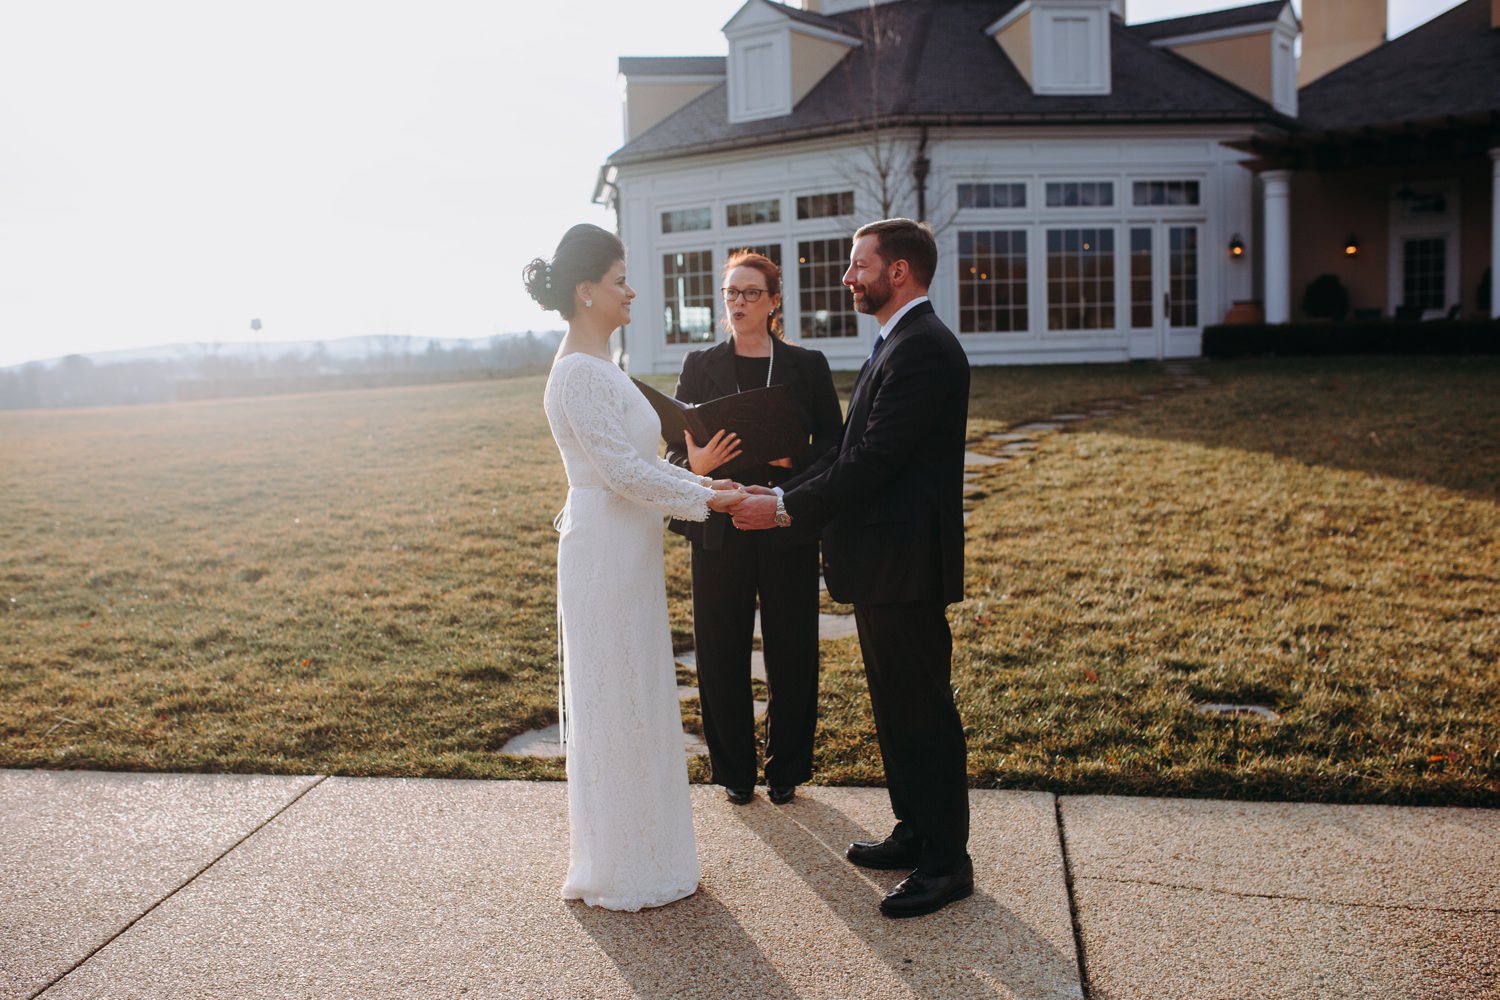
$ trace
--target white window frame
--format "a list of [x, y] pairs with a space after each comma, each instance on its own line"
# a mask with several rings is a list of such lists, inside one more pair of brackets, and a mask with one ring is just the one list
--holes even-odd
[[1461, 270], [1461, 226], [1460, 185], [1452, 180], [1413, 183], [1409, 186], [1424, 194], [1441, 194], [1447, 204], [1443, 214], [1426, 217], [1409, 217], [1401, 200], [1395, 195], [1400, 186], [1393, 186], [1391, 190], [1389, 225], [1387, 313], [1393, 316], [1397, 308], [1404, 304], [1404, 241], [1410, 239], [1443, 239], [1445, 243], [1445, 302], [1441, 309], [1424, 311], [1422, 319], [1442, 318], [1453, 305], [1462, 303], [1460, 286]]
[[[1032, 0], [1032, 34], [1033, 92], [1039, 95], [1108, 95], [1111, 91], [1111, 74], [1110, 14], [1107, 6], [1096, 0]], [[1090, 49], [1088, 56], [1086, 80], [1065, 82], [1054, 75], [1063, 62], [1057, 52], [1066, 42], [1060, 24], [1066, 22], [1083, 22]]]

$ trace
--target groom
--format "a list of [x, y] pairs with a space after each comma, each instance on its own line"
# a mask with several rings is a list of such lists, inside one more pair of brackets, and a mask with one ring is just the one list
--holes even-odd
[[926, 298], [938, 258], [931, 228], [904, 218], [868, 223], [856, 232], [845, 278], [857, 309], [881, 322], [880, 335], [852, 390], [841, 445], [772, 493], [750, 496], [732, 511], [737, 528], [767, 528], [802, 521], [823, 525], [824, 574], [830, 596], [853, 606], [896, 826], [884, 841], [851, 843], [847, 859], [869, 869], [914, 869], [880, 904], [887, 917], [928, 914], [973, 893], [973, 871], [967, 848], [969, 821], [965, 737], [950, 685], [952, 642], [944, 607], [963, 598], [962, 475], [970, 372], [964, 350]]

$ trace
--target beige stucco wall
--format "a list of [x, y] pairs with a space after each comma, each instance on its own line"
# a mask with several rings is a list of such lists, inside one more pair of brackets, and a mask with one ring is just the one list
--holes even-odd
[[1488, 315], [1488, 306], [1480, 307], [1476, 301], [1477, 286], [1485, 270], [1490, 266], [1493, 211], [1493, 191], [1492, 168], [1488, 156], [1483, 156], [1481, 160], [1465, 164], [1459, 176], [1462, 215], [1460, 242], [1461, 264], [1460, 293], [1464, 316], [1483, 318]]
[[1384, 41], [1387, 21], [1387, 0], [1323, 0], [1303, 6], [1302, 21], [1303, 29], [1301, 58], [1298, 77], [1298, 87], [1306, 86], [1323, 75], [1373, 49]]
[[691, 101], [717, 84], [708, 82], [690, 83], [649, 83], [627, 82], [626, 93], [626, 142], [633, 140]]
[[792, 69], [792, 101], [793, 107], [837, 65], [851, 49], [843, 44], [809, 36], [793, 31], [791, 35], [790, 50]]
[[[1388, 317], [1390, 310], [1390, 203], [1392, 189], [1405, 182], [1457, 180], [1460, 202], [1459, 269], [1458, 297], [1465, 317], [1477, 313], [1475, 293], [1482, 274], [1489, 265], [1491, 230], [1490, 164], [1487, 157], [1462, 161], [1401, 167], [1374, 167], [1324, 172], [1298, 171], [1292, 175], [1291, 222], [1291, 303], [1293, 319], [1305, 319], [1300, 303], [1309, 283], [1320, 274], [1335, 273], [1349, 290], [1351, 314], [1354, 309], [1377, 308]], [[1343, 252], [1345, 238], [1352, 232], [1358, 237], [1360, 252], [1352, 258]]]
[[1236, 37], [1168, 46], [1176, 53], [1269, 102], [1273, 100], [1272, 67], [1272, 34], [1270, 30]]
[[[1306, 319], [1301, 302], [1311, 280], [1327, 272], [1336, 275], [1349, 291], [1351, 319], [1355, 309], [1375, 308], [1387, 313], [1387, 272], [1389, 192], [1393, 175], [1390, 170], [1370, 169], [1316, 173], [1301, 170], [1293, 174], [1291, 185], [1291, 311], [1294, 320]], [[1351, 232], [1358, 237], [1360, 253], [1352, 258], [1344, 253], [1344, 241]]]
[[1032, 66], [1032, 50], [1031, 13], [1028, 11], [1007, 27], [995, 35], [995, 39], [1002, 49], [1011, 60], [1028, 84], [1033, 83]]

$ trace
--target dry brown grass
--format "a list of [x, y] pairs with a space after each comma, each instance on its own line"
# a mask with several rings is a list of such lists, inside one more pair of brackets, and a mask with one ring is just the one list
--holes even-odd
[[[1214, 385], [1048, 439], [1025, 463], [984, 472], [970, 528], [969, 599], [954, 608], [957, 689], [969, 730], [972, 780], [983, 786], [1323, 800], [1500, 804], [1500, 681], [1496, 681], [1500, 371], [1493, 360], [1302, 359], [1203, 365]], [[563, 477], [540, 410], [541, 378], [489, 383], [123, 409], [0, 414], [0, 765], [557, 778], [559, 764], [502, 757], [496, 751], [510, 736], [554, 719], [553, 514], [564, 498]], [[1158, 366], [976, 370], [971, 432], [975, 440], [1010, 423], [1171, 384]], [[825, 642], [819, 780], [875, 784], [881, 777], [855, 641]], [[667, 561], [674, 644], [691, 645], [686, 547], [669, 535]], [[1272, 724], [1199, 716], [1197, 701], [1247, 701], [1275, 708], [1282, 720]]]

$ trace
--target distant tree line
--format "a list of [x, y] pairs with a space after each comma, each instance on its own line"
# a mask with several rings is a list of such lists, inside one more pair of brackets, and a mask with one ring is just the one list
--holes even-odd
[[246, 346], [202, 345], [192, 356], [98, 363], [84, 355], [71, 355], [53, 363], [35, 363], [0, 371], [0, 410], [174, 402], [184, 400], [444, 381], [546, 370], [561, 337], [561, 331], [522, 334], [503, 334], [471, 346], [446, 346], [438, 341], [404, 337], [383, 338], [378, 348], [358, 357], [335, 356], [325, 344], [273, 356], [257, 354]]

